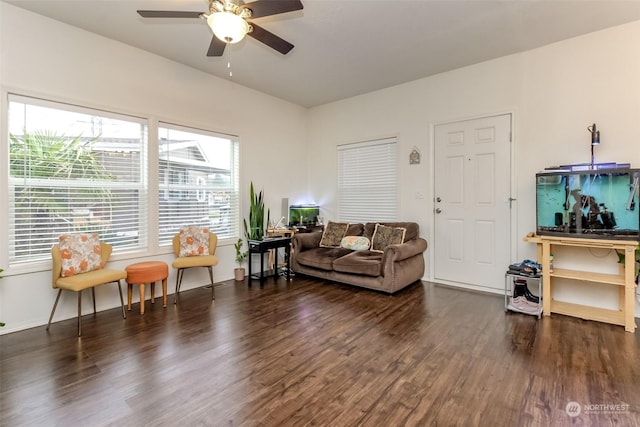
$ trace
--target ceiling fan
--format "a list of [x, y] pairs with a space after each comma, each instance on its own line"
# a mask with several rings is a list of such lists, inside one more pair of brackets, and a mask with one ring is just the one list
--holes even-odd
[[222, 56], [227, 44], [238, 42], [248, 35], [281, 53], [286, 54], [292, 49], [294, 45], [254, 23], [246, 20], [269, 16], [304, 9], [300, 0], [259, 0], [246, 4], [239, 0], [209, 0], [209, 12], [180, 11], [136, 10], [142, 18], [196, 18], [205, 19], [214, 34], [207, 53], [210, 57]]

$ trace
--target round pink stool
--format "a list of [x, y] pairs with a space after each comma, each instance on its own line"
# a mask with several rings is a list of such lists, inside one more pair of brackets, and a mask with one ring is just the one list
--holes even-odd
[[134, 284], [139, 285], [140, 299], [140, 314], [144, 314], [145, 288], [145, 284], [151, 283], [151, 303], [155, 303], [155, 282], [162, 280], [163, 307], [167, 306], [167, 289], [168, 267], [166, 263], [159, 261], [147, 261], [129, 265], [125, 269], [127, 273], [128, 295], [128, 310], [131, 310], [132, 300], [132, 288]]

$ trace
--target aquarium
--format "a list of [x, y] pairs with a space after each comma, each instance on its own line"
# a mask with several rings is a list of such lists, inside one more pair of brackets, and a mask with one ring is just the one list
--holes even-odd
[[289, 226], [313, 226], [317, 224], [320, 211], [319, 206], [315, 205], [291, 205], [289, 208]]
[[639, 187], [640, 169], [617, 169], [570, 171], [547, 171], [536, 174], [536, 234], [574, 237], [636, 240], [640, 238], [640, 222]]

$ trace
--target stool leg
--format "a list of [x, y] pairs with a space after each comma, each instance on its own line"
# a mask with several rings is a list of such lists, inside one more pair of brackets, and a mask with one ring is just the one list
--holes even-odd
[[145, 302], [145, 285], [146, 284], [142, 283], [140, 285], [139, 283], [140, 295], [140, 314], [144, 314], [144, 312], [145, 306], [144, 308]]
[[128, 292], [127, 290], [128, 298], [128, 302], [127, 307], [128, 311], [131, 311], [132, 305], [132, 290], [133, 284], [129, 283], [128, 284]]
[[155, 302], [155, 282], [152, 282], [151, 285], [151, 291], [150, 289], [151, 295], [151, 303], [154, 304]]
[[162, 281], [162, 285], [163, 303], [163, 307], [167, 308], [167, 278], [165, 277]]

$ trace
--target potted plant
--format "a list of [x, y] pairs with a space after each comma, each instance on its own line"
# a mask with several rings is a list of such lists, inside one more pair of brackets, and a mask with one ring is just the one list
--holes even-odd
[[[243, 222], [245, 237], [247, 241], [247, 245], [249, 245], [249, 240], [262, 240], [265, 235], [265, 212], [263, 195], [263, 191], [261, 190], [257, 193], [255, 192], [253, 182], [250, 183], [250, 196], [249, 223], [245, 218]], [[260, 261], [251, 265], [253, 271], [259, 271]], [[267, 209], [267, 225], [270, 217], [270, 211]], [[268, 258], [268, 254], [263, 254], [263, 257]], [[264, 266], [268, 265], [268, 261], [263, 263]], [[252, 262], [251, 256], [248, 262]]]
[[238, 267], [234, 269], [234, 275], [236, 281], [243, 281], [245, 277], [245, 269], [242, 265], [246, 259], [248, 255], [247, 251], [242, 252], [243, 241], [240, 237], [234, 246], [236, 253], [236, 257], [235, 259], [238, 264]]
[[262, 189], [259, 193], [255, 193], [253, 182], [250, 183], [250, 199], [249, 220], [248, 224], [245, 218], [243, 221], [244, 231], [247, 240], [262, 240], [265, 233], [264, 208], [264, 202]]

